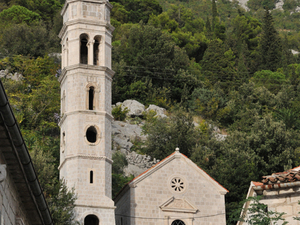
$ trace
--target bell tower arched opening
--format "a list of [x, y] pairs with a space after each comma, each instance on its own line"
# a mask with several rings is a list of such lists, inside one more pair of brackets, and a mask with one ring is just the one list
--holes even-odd
[[99, 220], [97, 216], [93, 215], [89, 215], [85, 217], [84, 221], [84, 225], [99, 225]]
[[88, 64], [88, 45], [87, 47], [88, 41], [88, 35], [86, 34], [81, 34], [80, 37], [80, 63], [83, 64]]
[[98, 65], [99, 67], [100, 63], [100, 59], [99, 55], [100, 51], [100, 46], [101, 36], [95, 36], [94, 41], [94, 49], [93, 47], [94, 51], [93, 56], [94, 61], [93, 63], [94, 65]]

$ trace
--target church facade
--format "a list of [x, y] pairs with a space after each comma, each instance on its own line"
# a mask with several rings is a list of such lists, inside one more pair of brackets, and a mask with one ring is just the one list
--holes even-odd
[[118, 194], [115, 199], [116, 209], [116, 225], [200, 225], [204, 224], [213, 225], [226, 225], [225, 210], [225, 195], [228, 191], [201, 169], [177, 149], [175, 152], [142, 174], [135, 178], [124, 187]]

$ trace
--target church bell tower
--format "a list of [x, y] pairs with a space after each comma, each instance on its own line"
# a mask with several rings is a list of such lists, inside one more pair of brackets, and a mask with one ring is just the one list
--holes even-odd
[[61, 130], [60, 163], [60, 178], [65, 180], [69, 188], [75, 188], [77, 199], [75, 204], [76, 218], [82, 225], [114, 225], [114, 203], [111, 198], [111, 123], [112, 119], [111, 110], [111, 84], [114, 73], [111, 69], [111, 41], [114, 28], [110, 24], [110, 14], [112, 7], [108, 0], [66, 0], [62, 13], [63, 19], [63, 26], [60, 34], [62, 49], [62, 73], [59, 79], [61, 86], [61, 120], [60, 124]]

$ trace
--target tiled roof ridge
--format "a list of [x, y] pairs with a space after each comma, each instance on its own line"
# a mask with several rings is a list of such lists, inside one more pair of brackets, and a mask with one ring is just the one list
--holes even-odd
[[[263, 176], [262, 182], [264, 185], [268, 184], [285, 183], [300, 181], [300, 170], [298, 170], [299, 167], [297, 167], [283, 172], [274, 173], [271, 175]], [[297, 168], [297, 170], [295, 169]]]

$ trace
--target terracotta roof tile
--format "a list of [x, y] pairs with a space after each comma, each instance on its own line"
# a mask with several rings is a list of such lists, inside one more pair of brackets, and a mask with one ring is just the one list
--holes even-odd
[[299, 166], [292, 169], [282, 172], [274, 173], [271, 175], [263, 176], [262, 183], [265, 185], [269, 184], [284, 183], [300, 181], [300, 166]]
[[256, 186], [260, 186], [264, 184], [260, 182], [259, 182], [252, 181], [252, 183]]

